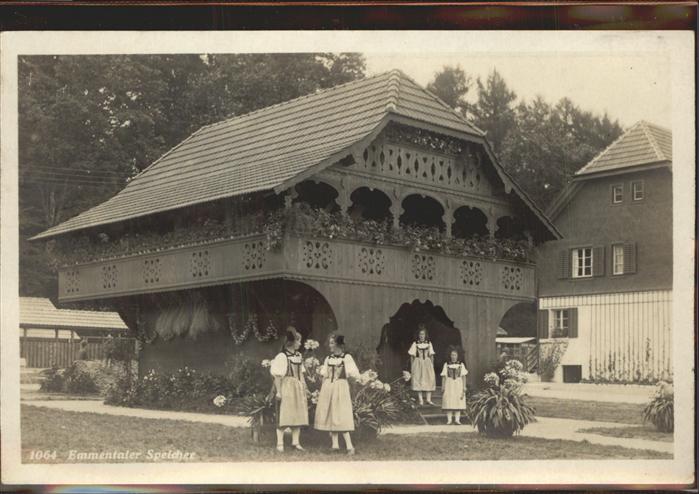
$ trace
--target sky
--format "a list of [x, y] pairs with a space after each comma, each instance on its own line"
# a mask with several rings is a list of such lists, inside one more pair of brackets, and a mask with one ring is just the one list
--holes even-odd
[[491, 70], [497, 69], [511, 89], [517, 94], [518, 100], [530, 100], [539, 95], [552, 104], [566, 96], [584, 110], [599, 114], [607, 113], [611, 119], [618, 119], [623, 128], [628, 128], [640, 119], [669, 128], [671, 124], [670, 62], [667, 58], [652, 54], [627, 54], [611, 56], [605, 53], [591, 54], [518, 54], [512, 55], [496, 54], [404, 54], [388, 54], [366, 53], [367, 75], [372, 75], [396, 68], [401, 70], [424, 87], [444, 65], [460, 65], [475, 81], [467, 99], [472, 100], [476, 96], [475, 79], [480, 76], [483, 81]]

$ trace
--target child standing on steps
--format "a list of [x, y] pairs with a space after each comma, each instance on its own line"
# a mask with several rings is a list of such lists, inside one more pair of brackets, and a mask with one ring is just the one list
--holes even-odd
[[446, 411], [447, 415], [447, 425], [452, 424], [452, 416], [455, 424], [461, 424], [460, 419], [461, 412], [466, 410], [466, 401], [465, 397], [466, 389], [466, 376], [468, 372], [464, 364], [459, 358], [459, 351], [455, 348], [450, 350], [448, 361], [445, 363], [441, 372], [443, 393], [442, 409]]
[[418, 324], [418, 338], [411, 346], [408, 352], [411, 360], [411, 387], [413, 391], [417, 392], [419, 404], [423, 406], [423, 391], [426, 395], [426, 402], [431, 405], [435, 404], [431, 401], [432, 393], [436, 387], [436, 381], [434, 369], [434, 357], [435, 353], [432, 344], [429, 340], [427, 330], [425, 324]]

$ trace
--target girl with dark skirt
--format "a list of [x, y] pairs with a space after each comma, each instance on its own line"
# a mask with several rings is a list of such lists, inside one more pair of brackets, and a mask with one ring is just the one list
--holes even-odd
[[292, 434], [292, 446], [298, 450], [303, 450], [300, 441], [300, 435], [301, 427], [309, 425], [305, 378], [304, 376], [305, 370], [301, 353], [298, 351], [301, 345], [302, 336], [292, 327], [288, 327], [286, 334], [286, 339], [283, 350], [271, 361], [270, 371], [274, 379], [276, 398], [279, 402], [278, 425], [276, 433], [277, 437], [277, 451], [284, 452], [284, 429], [291, 428]]
[[348, 455], [353, 455], [355, 451], [350, 434], [354, 429], [354, 418], [349, 385], [347, 379], [351, 378], [355, 379], [359, 377], [359, 371], [352, 356], [344, 351], [345, 343], [343, 335], [334, 335], [328, 340], [330, 355], [326, 357], [320, 370], [323, 380], [319, 394], [316, 409], [314, 427], [318, 430], [330, 432], [332, 444], [331, 448], [335, 451], [339, 450], [339, 434], [342, 433], [346, 446]]

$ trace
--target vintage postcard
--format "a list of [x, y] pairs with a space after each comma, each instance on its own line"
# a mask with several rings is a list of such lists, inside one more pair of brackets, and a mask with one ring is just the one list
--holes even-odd
[[2, 482], [7, 483], [137, 484], [164, 483], [270, 484], [635, 485], [688, 486], [694, 482], [694, 224], [695, 142], [694, 37], [689, 32], [153, 32], [31, 32], [2, 34], [2, 261]]

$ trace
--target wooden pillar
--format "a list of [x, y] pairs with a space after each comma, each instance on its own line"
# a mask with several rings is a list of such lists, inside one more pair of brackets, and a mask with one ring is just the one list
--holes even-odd
[[395, 187], [392, 192], [390, 197], [391, 201], [390, 211], [392, 215], [393, 225], [393, 230], [398, 230], [400, 227], [400, 217], [403, 212], [402, 201], [402, 194], [401, 190], [397, 187]]
[[487, 213], [488, 220], [487, 223], [488, 234], [491, 239], [495, 237], [495, 233], [497, 229], [497, 217], [494, 208], [490, 207]]
[[352, 204], [350, 196], [351, 192], [351, 187], [347, 176], [343, 176], [339, 184], [338, 191], [337, 189], [338, 195], [336, 201], [340, 208], [341, 215], [346, 217], [348, 215], [348, 211]]
[[293, 200], [298, 197], [298, 193], [295, 187], [296, 186], [293, 186], [287, 190], [285, 195], [284, 198], [284, 204], [285, 208], [290, 209], [293, 203]]
[[445, 239], [452, 239], [452, 228], [454, 220], [454, 208], [449, 199], [447, 199], [445, 205], [445, 211], [442, 218], [445, 224]]

